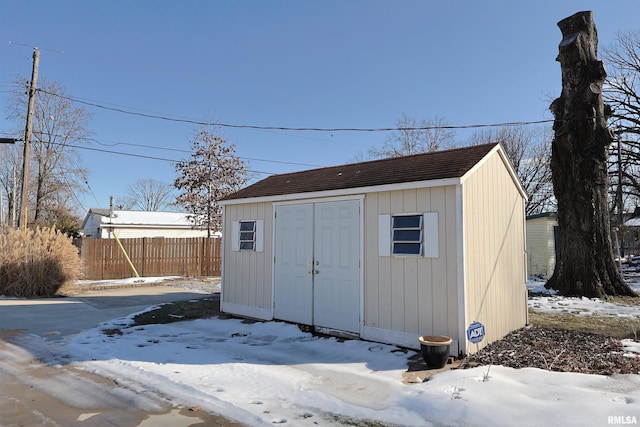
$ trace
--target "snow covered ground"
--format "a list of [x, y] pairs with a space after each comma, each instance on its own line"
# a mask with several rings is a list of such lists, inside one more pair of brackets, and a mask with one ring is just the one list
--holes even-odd
[[[278, 322], [251, 323], [237, 319], [212, 319], [128, 328], [129, 319], [117, 319], [75, 336], [60, 346], [34, 336], [29, 337], [34, 348], [43, 346], [52, 357], [94, 373], [106, 376], [142, 394], [147, 390], [170, 397], [174, 403], [218, 413], [252, 426], [289, 425], [293, 426], [344, 425], [355, 420], [375, 420], [383, 425], [426, 426], [430, 425], [503, 426], [575, 425], [582, 426], [628, 425], [640, 423], [640, 375], [603, 376], [552, 372], [530, 368], [518, 370], [499, 366], [483, 366], [465, 370], [455, 370], [435, 375], [429, 381], [406, 384], [401, 381], [413, 352], [382, 344], [317, 337], [301, 331], [294, 325]], [[640, 312], [629, 308], [596, 300], [562, 298], [552, 295], [531, 298], [530, 306], [537, 310], [556, 310], [560, 307], [584, 315], [594, 312], [636, 317], [640, 326]], [[627, 340], [625, 350], [630, 357], [640, 357], [640, 344]], [[104, 329], [120, 329], [124, 334], [108, 336], [103, 333]], [[531, 281], [530, 288], [540, 285]]]

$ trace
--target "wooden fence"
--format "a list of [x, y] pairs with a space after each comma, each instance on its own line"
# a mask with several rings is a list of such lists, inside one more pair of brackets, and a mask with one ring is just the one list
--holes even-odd
[[[145, 277], [179, 276], [204, 277], [219, 276], [221, 267], [221, 243], [219, 238], [164, 238], [139, 238], [119, 239], [123, 247], [140, 276]], [[88, 280], [122, 279], [136, 276], [115, 239], [84, 238], [79, 246], [85, 270], [84, 278]]]

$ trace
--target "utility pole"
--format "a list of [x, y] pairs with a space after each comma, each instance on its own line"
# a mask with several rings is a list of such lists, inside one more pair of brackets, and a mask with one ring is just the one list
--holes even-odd
[[37, 84], [39, 57], [39, 50], [34, 46], [32, 75], [30, 83], [29, 93], [28, 108], [25, 132], [22, 177], [21, 210], [21, 214], [19, 220], [19, 226], [23, 231], [27, 231], [28, 219], [28, 196], [30, 160], [31, 154], [31, 141], [33, 129], [33, 119], [35, 107], [35, 96]]

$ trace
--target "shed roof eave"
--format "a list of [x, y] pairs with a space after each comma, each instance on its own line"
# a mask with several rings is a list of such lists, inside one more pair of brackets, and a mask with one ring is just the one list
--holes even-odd
[[461, 181], [463, 182], [475, 173], [480, 166], [489, 159], [493, 153], [497, 152], [499, 155], [518, 191], [524, 199], [525, 201], [528, 200], [528, 196], [510, 160], [501, 144], [496, 144], [489, 153], [485, 156], [461, 177]]
[[419, 181], [364, 187], [356, 187], [344, 189], [312, 192], [277, 195], [248, 198], [226, 200], [218, 202], [221, 206], [251, 203], [274, 202], [294, 200], [313, 199], [365, 194], [372, 193], [420, 188], [429, 188], [453, 185], [459, 185], [461, 182], [461, 178], [447, 178], [442, 179], [423, 181]]

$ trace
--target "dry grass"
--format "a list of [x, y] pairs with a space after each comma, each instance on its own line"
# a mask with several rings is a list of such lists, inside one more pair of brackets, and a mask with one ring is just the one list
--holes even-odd
[[62, 287], [72, 283], [81, 277], [82, 263], [76, 248], [69, 237], [53, 229], [40, 228], [23, 231], [9, 228], [5, 228], [0, 231], [0, 295], [19, 297], [46, 297], [55, 296]]
[[135, 316], [134, 319], [134, 324], [138, 326], [149, 324], [162, 324], [190, 320], [220, 316], [220, 302], [219, 295], [197, 299], [163, 304], [153, 310], [146, 311]]
[[529, 324], [549, 329], [566, 330], [584, 332], [602, 335], [620, 339], [633, 338], [637, 338], [635, 334], [640, 335], [640, 318], [618, 317], [594, 315], [583, 315], [581, 316], [570, 314], [535, 312], [529, 309]]

